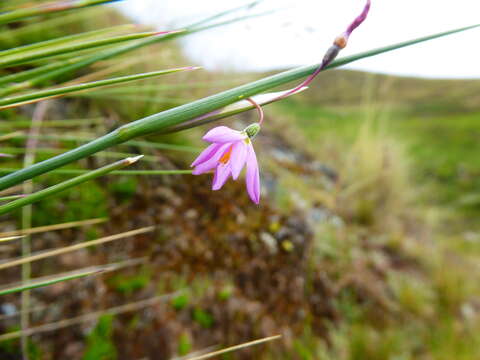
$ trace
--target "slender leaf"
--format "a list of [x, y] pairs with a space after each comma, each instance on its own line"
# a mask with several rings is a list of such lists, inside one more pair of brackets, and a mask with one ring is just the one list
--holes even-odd
[[120, 0], [63, 0], [55, 2], [36, 6], [27, 8], [22, 8], [8, 12], [4, 13], [0, 13], [0, 25], [9, 23], [21, 20], [26, 18], [58, 12], [83, 8], [96, 5], [104, 4], [112, 2], [119, 1]]
[[100, 273], [102, 270], [93, 270], [89, 271], [59, 276], [50, 278], [43, 280], [38, 280], [29, 282], [19, 285], [11, 287], [4, 289], [0, 289], [0, 295], [5, 295], [13, 293], [20, 292], [37, 288], [51, 285], [57, 283], [76, 279]]
[[31, 62], [35, 60], [44, 59], [54, 56], [71, 53], [78, 53], [78, 51], [95, 49], [95, 48], [146, 38], [154, 36], [158, 34], [157, 32], [144, 32], [142, 33], [137, 33], [117, 36], [104, 39], [94, 39], [78, 43], [67, 42], [61, 46], [45, 47], [36, 48], [31, 51], [24, 51], [15, 53], [7, 56], [4, 54], [0, 53], [0, 68], [5, 68]]
[[36, 261], [50, 257], [57, 256], [70, 252], [85, 248], [102, 244], [118, 240], [153, 231], [155, 227], [151, 226], [129, 231], [114, 235], [107, 236], [99, 239], [89, 241], [48, 251], [41, 252], [30, 256], [23, 257], [17, 258], [19, 259], [10, 260], [0, 263], [0, 270]]
[[[176, 175], [191, 174], [193, 170], [122, 170], [118, 170], [116, 171], [112, 171], [104, 175], [129, 175], [133, 176], [140, 175], [150, 175], [154, 176], [159, 175]], [[62, 169], [60, 170], [55, 170], [48, 173], [54, 175], [72, 175], [87, 174], [92, 170], [72, 169]], [[20, 169], [8, 168], [0, 168], [0, 174], [7, 174], [12, 173]]]
[[177, 68], [132, 75], [124, 76], [105, 80], [101, 80], [82, 84], [37, 91], [32, 93], [8, 98], [0, 99], [0, 110], [4, 109], [32, 103], [55, 97], [64, 96], [71, 93], [81, 91], [128, 82], [151, 78], [154, 77], [183, 71], [187, 71], [199, 69], [198, 67], [185, 67], [181, 68]]
[[143, 156], [139, 156], [131, 158], [127, 158], [101, 168], [86, 173], [77, 177], [68, 180], [24, 197], [13, 201], [4, 205], [0, 206], [0, 215], [2, 215], [29, 204], [36, 202], [70, 188], [99, 177], [118, 169], [128, 166], [138, 161]]
[[0, 233], [0, 237], [7, 237], [28, 235], [46, 232], [49, 231], [53, 231], [67, 229], [76, 227], [87, 226], [98, 224], [109, 220], [105, 218], [97, 218], [95, 219], [90, 219], [86, 220], [63, 223], [51, 225], [37, 227], [26, 229], [17, 230]]

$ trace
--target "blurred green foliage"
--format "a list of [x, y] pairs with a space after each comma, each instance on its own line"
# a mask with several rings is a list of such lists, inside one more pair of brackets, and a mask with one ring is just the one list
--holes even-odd
[[99, 318], [96, 326], [87, 337], [85, 353], [82, 359], [85, 360], [113, 360], [117, 359], [117, 352], [114, 344], [112, 341], [114, 316], [110, 315], [104, 315]]

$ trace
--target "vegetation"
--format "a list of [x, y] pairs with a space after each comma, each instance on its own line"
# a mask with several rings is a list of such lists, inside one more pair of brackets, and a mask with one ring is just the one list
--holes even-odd
[[[478, 193], [480, 164], [476, 156], [479, 82], [407, 79], [331, 69], [321, 75], [308, 91], [269, 106], [262, 133], [254, 143], [261, 162], [264, 197], [259, 208], [251, 205], [241, 183], [231, 182], [212, 197], [208, 178], [190, 176], [188, 166], [203, 145], [199, 139], [204, 128], [109, 143], [107, 152], [96, 150], [61, 169], [49, 171], [27, 183], [0, 192], [3, 212], [37, 200], [35, 204], [14, 211], [0, 221], [0, 245], [6, 262], [0, 265], [3, 288], [0, 319], [0, 357], [17, 359], [22, 353], [32, 359], [66, 358], [71, 359], [165, 359], [247, 343], [230, 354], [231, 358], [280, 359], [480, 359], [479, 282], [480, 235], [476, 218], [480, 210]], [[158, 114], [143, 124], [162, 130], [165, 120], [185, 126], [175, 106], [214, 93], [215, 100], [187, 104], [189, 115], [234, 103], [241, 92], [249, 96], [310, 73], [313, 66], [252, 83], [259, 76], [188, 71], [166, 74], [158, 69], [191, 69], [174, 44], [164, 41], [223, 24], [214, 18], [181, 31], [159, 35], [147, 29], [134, 33], [112, 9], [88, 6], [108, 1], [71, 2], [83, 8], [59, 14], [41, 12], [43, 1], [11, 1], [0, 5], [5, 12], [23, 5], [28, 9], [0, 14], [4, 30], [0, 36], [1, 136], [2, 170], [5, 174], [73, 149], [139, 118]], [[225, 108], [219, 117], [243, 112], [228, 120], [238, 129], [257, 119], [254, 113]], [[112, 172], [126, 161], [139, 153], [145, 158], [129, 170]], [[262, 338], [277, 341], [252, 347], [250, 341]], [[90, 84], [80, 92], [69, 92], [81, 83]], [[225, 92], [219, 91], [246, 83], [244, 87]], [[76, 188], [60, 193], [56, 192], [70, 184]], [[105, 79], [115, 79], [105, 89]]]

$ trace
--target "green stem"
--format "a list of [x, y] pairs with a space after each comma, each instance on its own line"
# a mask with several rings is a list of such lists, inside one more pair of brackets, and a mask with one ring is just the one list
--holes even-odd
[[30, 62], [35, 60], [48, 58], [52, 56], [76, 52], [88, 49], [93, 49], [99, 47], [146, 38], [156, 35], [156, 32], [143, 32], [145, 33], [140, 33], [124, 35], [103, 39], [94, 39], [76, 44], [68, 43], [62, 46], [48, 47], [36, 49], [33, 51], [27, 51], [0, 57], [0, 68], [4, 68], [18, 65]]
[[0, 197], [0, 200], [1, 202], [15, 200], [23, 197], [26, 195], [12, 195], [10, 196]]
[[[116, 170], [118, 171], [113, 171], [105, 175], [169, 175], [177, 175], [192, 174], [192, 170]], [[59, 175], [73, 175], [84, 174], [90, 172], [90, 170], [74, 169], [63, 169], [61, 170], [54, 170], [46, 174]], [[19, 170], [14, 168], [0, 168], [0, 174], [7, 174], [12, 173]], [[0, 201], [4, 200], [0, 197]]]
[[47, 99], [48, 98], [62, 96], [70, 93], [117, 84], [140, 80], [183, 71], [195, 70], [200, 68], [194, 67], [185, 67], [183, 68], [179, 68], [163, 70], [140, 74], [131, 75], [96, 81], [87, 83], [55, 88], [51, 89], [37, 91], [33, 93], [7, 98], [0, 100], [0, 110], [11, 107]]
[[0, 51], [0, 58], [2, 58], [23, 52], [38, 50], [39, 48], [43, 48], [61, 45], [64, 44], [71, 44], [79, 41], [98, 37], [129, 29], [130, 30], [135, 27], [127, 23], [127, 25], [120, 25], [93, 31], [85, 32], [77, 34], [65, 36], [44, 41], [42, 41], [26, 45], [14, 47], [9, 49]]
[[104, 175], [118, 169], [132, 164], [141, 158], [141, 156], [124, 159], [96, 170], [90, 171], [77, 177], [68, 180], [47, 188], [13, 201], [4, 205], [0, 206], [0, 216], [22, 207], [36, 202], [60, 192]]
[[119, 1], [117, 0], [62, 0], [57, 2], [38, 6], [21, 9], [16, 10], [0, 14], [0, 25], [5, 24], [16, 21], [35, 16], [51, 13], [77, 9], [96, 5], [105, 4], [110, 2]]
[[[130, 44], [116, 47], [112, 49], [104, 51], [94, 56], [88, 55], [75, 59], [70, 59], [42, 66], [38, 68], [0, 78], [0, 84], [10, 82], [17, 82], [17, 83], [5, 88], [0, 91], [0, 97], [40, 85], [50, 80], [66, 74], [73, 74], [78, 70], [86, 67], [94, 63], [116, 57], [139, 48], [153, 44], [162, 41], [172, 40], [178, 37], [183, 36], [244, 20], [266, 15], [261, 13], [236, 18], [226, 21], [202, 27], [188, 28], [185, 30], [174, 31], [144, 39], [137, 40]], [[21, 79], [24, 82], [18, 83]]]
[[103, 272], [100, 270], [92, 270], [94, 271], [89, 271], [81, 273], [77, 273], [72, 275], [62, 276], [46, 280], [28, 282], [21, 285], [1, 290], [0, 291], [0, 296], [18, 292], [22, 292], [24, 291], [46, 286], [61, 282], [67, 281], [97, 274]]
[[[167, 132], [173, 126], [204, 115], [238, 101], [290, 82], [304, 78], [314, 72], [321, 64], [315, 64], [284, 72], [243, 85], [166, 111], [138, 120], [123, 126], [89, 143], [83, 145], [78, 148], [39, 163], [27, 168], [0, 178], [0, 190], [2, 190], [44, 173], [88, 156], [112, 146], [122, 143], [137, 137], [159, 132]], [[339, 59], [330, 64], [326, 69], [335, 68], [355, 61], [384, 53], [444, 36], [479, 27], [480, 24], [432, 35], [368, 51]]]

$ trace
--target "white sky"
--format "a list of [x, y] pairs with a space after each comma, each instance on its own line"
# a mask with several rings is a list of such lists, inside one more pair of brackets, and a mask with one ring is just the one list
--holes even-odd
[[[241, 70], [269, 70], [308, 64], [320, 61], [324, 52], [330, 45], [335, 36], [341, 33], [363, 7], [364, 0], [265, 0], [249, 13], [278, 9], [275, 13], [262, 17], [188, 36], [181, 42], [185, 53], [191, 60], [193, 65], [201, 65], [208, 69]], [[422, 36], [480, 23], [480, 0], [372, 0], [372, 9], [366, 22], [351, 35], [349, 46], [342, 52], [342, 56]], [[385, 73], [429, 77], [454, 78], [480, 78], [480, 28], [360, 61], [346, 67]], [[162, 30], [175, 28], [227, 9], [249, 2], [245, 0], [126, 0], [118, 5], [137, 21], [153, 25]]]

